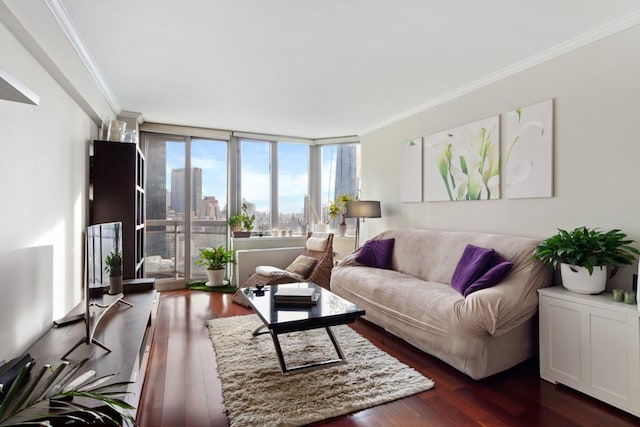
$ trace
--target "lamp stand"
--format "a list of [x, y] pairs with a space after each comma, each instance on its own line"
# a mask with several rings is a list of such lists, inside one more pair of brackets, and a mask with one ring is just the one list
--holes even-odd
[[356, 228], [355, 241], [354, 250], [357, 250], [359, 247], [360, 227], [360, 218], [356, 218]]

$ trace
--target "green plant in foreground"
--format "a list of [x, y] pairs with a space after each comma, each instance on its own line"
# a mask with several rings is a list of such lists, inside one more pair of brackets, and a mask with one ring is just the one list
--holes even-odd
[[627, 239], [627, 235], [616, 229], [605, 232], [598, 229], [591, 229], [583, 226], [570, 231], [559, 229], [557, 234], [546, 239], [537, 246], [534, 252], [533, 258], [552, 265], [555, 270], [560, 263], [585, 267], [591, 275], [595, 266], [610, 266], [615, 270], [624, 265], [632, 264], [640, 251], [631, 245], [635, 241]]
[[[112, 374], [95, 378], [95, 372], [89, 371], [74, 377], [89, 359], [87, 358], [72, 367], [62, 376], [63, 371], [70, 366], [69, 362], [63, 362], [55, 369], [50, 365], [43, 365], [37, 373], [28, 374], [35, 362], [30, 362], [22, 368], [0, 405], [0, 427], [24, 425], [50, 425], [50, 420], [61, 419], [89, 424], [93, 422], [109, 422], [119, 426], [123, 420], [126, 425], [136, 426], [135, 421], [129, 412], [135, 408], [120, 398], [128, 392], [121, 391], [129, 382], [105, 383], [118, 374]], [[103, 406], [95, 408], [87, 406], [87, 400], [99, 403]], [[82, 398], [82, 403], [72, 400], [75, 398]]]

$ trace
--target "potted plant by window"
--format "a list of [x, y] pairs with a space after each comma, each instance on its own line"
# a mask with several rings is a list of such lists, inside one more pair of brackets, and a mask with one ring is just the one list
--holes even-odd
[[619, 267], [633, 263], [640, 251], [631, 245], [635, 241], [627, 239], [627, 235], [616, 229], [605, 232], [598, 229], [591, 229], [583, 226], [570, 231], [559, 229], [557, 234], [548, 238], [539, 244], [535, 250], [533, 258], [552, 265], [554, 269], [560, 266], [562, 282], [563, 286], [572, 292], [587, 294], [596, 294], [601, 292], [605, 289], [607, 277], [607, 267], [611, 268], [609, 277], [613, 277]]
[[109, 293], [113, 295], [116, 294], [122, 293], [123, 289], [122, 280], [122, 255], [120, 251], [113, 251], [105, 257], [105, 270], [109, 275], [109, 285], [110, 283]]
[[328, 209], [328, 215], [333, 221], [339, 214], [341, 218], [338, 229], [338, 235], [342, 237], [346, 234], [346, 218], [345, 218], [347, 202], [357, 200], [351, 196], [350, 197], [347, 193], [337, 197], [332, 201], [330, 201]]
[[233, 250], [227, 250], [225, 246], [220, 246], [216, 248], [212, 247], [203, 249], [200, 250], [200, 258], [194, 262], [196, 265], [205, 266], [207, 270], [208, 281], [205, 285], [209, 286], [221, 286], [224, 284], [225, 270], [227, 264], [231, 263], [235, 263], [235, 255]]
[[241, 213], [229, 217], [228, 223], [232, 231], [233, 237], [250, 237], [252, 231], [254, 226], [253, 224], [255, 220], [255, 214], [250, 216], [247, 212], [248, 207], [247, 202], [243, 201], [241, 208]]

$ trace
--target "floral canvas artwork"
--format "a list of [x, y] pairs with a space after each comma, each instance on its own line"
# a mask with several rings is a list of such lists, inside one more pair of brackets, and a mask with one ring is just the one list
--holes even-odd
[[500, 198], [500, 137], [499, 116], [492, 117], [431, 135], [426, 137], [424, 143], [424, 197], [426, 201], [490, 200]]
[[530, 106], [513, 110], [505, 115], [505, 148], [506, 152], [504, 162], [506, 173], [506, 186], [505, 190], [507, 198], [518, 198], [551, 197], [553, 192], [553, 100], [549, 100]]
[[423, 142], [421, 137], [402, 143], [402, 150], [401, 189], [400, 193], [402, 202], [422, 202], [422, 160]]

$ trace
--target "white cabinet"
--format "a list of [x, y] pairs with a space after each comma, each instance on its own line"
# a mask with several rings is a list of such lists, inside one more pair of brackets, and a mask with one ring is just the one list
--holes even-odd
[[553, 287], [540, 290], [540, 375], [545, 380], [566, 385], [640, 417], [640, 312], [635, 304], [630, 305], [618, 302], [614, 302], [610, 294], [594, 295], [583, 295], [571, 292], [561, 287]]

